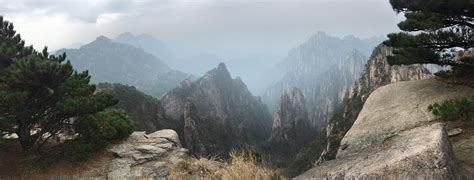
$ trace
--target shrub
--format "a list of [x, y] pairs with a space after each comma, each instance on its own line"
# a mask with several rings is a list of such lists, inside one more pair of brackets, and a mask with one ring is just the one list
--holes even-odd
[[190, 164], [186, 161], [182, 160], [184, 161], [181, 161], [179, 162], [177, 167], [182, 171], [188, 172], [189, 170], [190, 172]]
[[108, 109], [93, 115], [89, 115], [79, 119], [74, 122], [74, 129], [79, 134], [79, 138], [65, 143], [64, 145], [63, 154], [69, 159], [76, 162], [80, 162], [88, 160], [92, 154], [106, 146], [110, 141], [123, 139], [129, 136], [134, 131], [134, 125], [128, 118], [126, 113], [122, 110]]
[[108, 109], [103, 112], [100, 112], [94, 115], [86, 116], [75, 121], [74, 126], [75, 131], [79, 134], [82, 139], [87, 142], [106, 143], [109, 141], [123, 139], [129, 136], [133, 132], [134, 128], [133, 122], [128, 119], [127, 114], [122, 110], [112, 109]]
[[100, 143], [85, 142], [84, 140], [80, 139], [78, 140], [74, 140], [65, 142], [63, 152], [63, 156], [67, 159], [73, 162], [81, 162], [86, 161], [92, 156], [93, 152], [95, 152], [104, 147], [104, 144]]
[[446, 121], [450, 121], [463, 120], [464, 122], [471, 121], [474, 117], [474, 97], [472, 98], [466, 98], [450, 100], [445, 101], [440, 104], [436, 103], [429, 105], [428, 110], [434, 114], [434, 115], [439, 116], [442, 120]]
[[217, 174], [219, 178], [217, 179], [282, 179], [279, 173], [273, 169], [269, 168], [261, 158], [261, 154], [255, 151], [250, 149], [245, 149], [247, 150], [233, 151], [230, 154], [230, 162], [226, 164], [226, 166], [222, 169]]
[[254, 162], [260, 164], [264, 163], [263, 162], [262, 154], [258, 151], [252, 148], [241, 148], [243, 149], [234, 150], [230, 152], [230, 162], [231, 160], [232, 162], [233, 158], [240, 158], [248, 162]]

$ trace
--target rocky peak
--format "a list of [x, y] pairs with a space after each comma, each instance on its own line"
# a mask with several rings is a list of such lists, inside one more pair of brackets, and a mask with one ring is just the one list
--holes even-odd
[[187, 89], [191, 87], [191, 82], [192, 84], [191, 80], [187, 79], [184, 80], [180, 82], [180, 86], [178, 87], [185, 89]]
[[218, 67], [211, 70], [206, 73], [205, 77], [211, 77], [215, 79], [218, 79], [224, 81], [233, 79], [232, 78], [230, 72], [228, 71], [226, 65], [222, 62], [218, 64]]
[[250, 93], [244, 83], [237, 79], [233, 79], [224, 64], [222, 63], [215, 68], [208, 72], [201, 78], [192, 83], [180, 87], [173, 90], [162, 98], [167, 115], [178, 123], [186, 124], [179, 132], [184, 132], [183, 137], [190, 137], [185, 142], [186, 146], [194, 153], [200, 153], [205, 152], [206, 154], [225, 153], [238, 146], [245, 144], [251, 144], [268, 139], [271, 131], [271, 117], [266, 106], [256, 97]]
[[294, 87], [290, 97], [286, 91], [281, 96], [279, 105], [275, 114], [272, 132], [271, 136], [270, 141], [296, 141], [299, 146], [304, 145], [302, 144], [312, 137], [307, 137], [310, 129], [308, 125], [309, 123], [308, 115], [303, 94], [300, 89]]
[[101, 35], [97, 37], [95, 41], [100, 42], [111, 42], [111, 40], [105, 36]]
[[271, 135], [268, 141], [262, 145], [262, 149], [271, 163], [277, 165], [288, 165], [288, 162], [296, 158], [296, 155], [299, 150], [310, 142], [315, 137], [316, 133], [309, 125], [310, 124], [304, 96], [300, 89], [295, 87], [290, 94], [286, 91], [281, 94], [277, 109], [274, 116], [273, 129], [272, 127]]

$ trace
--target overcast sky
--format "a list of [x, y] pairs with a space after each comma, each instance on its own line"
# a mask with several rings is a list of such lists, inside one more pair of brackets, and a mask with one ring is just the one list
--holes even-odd
[[228, 51], [246, 51], [253, 48], [255, 52], [276, 52], [285, 51], [278, 54], [286, 54], [288, 50], [303, 42], [313, 34], [320, 30], [336, 36], [344, 36], [350, 34], [360, 37], [380, 36], [397, 30], [396, 23], [402, 19], [391, 10], [388, 0], [40, 0], [0, 0], [0, 13], [6, 20], [13, 21], [17, 30], [28, 43], [38, 48], [47, 45], [52, 49], [60, 48], [78, 42], [89, 42], [99, 35], [114, 37], [121, 32], [146, 33], [151, 34], [171, 44], [201, 48], [208, 51], [224, 54]]

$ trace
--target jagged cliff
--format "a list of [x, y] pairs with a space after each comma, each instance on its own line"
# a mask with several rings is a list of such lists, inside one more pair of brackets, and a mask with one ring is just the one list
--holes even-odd
[[184, 80], [179, 87], [171, 91], [162, 98], [163, 105], [165, 109], [167, 116], [180, 124], [186, 124], [186, 127], [178, 129], [178, 133], [183, 133], [185, 138], [184, 142], [187, 146], [194, 147], [193, 152], [209, 154], [224, 153], [229, 151], [233, 148], [266, 140], [270, 134], [272, 121], [267, 108], [261, 100], [250, 93], [245, 85], [240, 78], [233, 79], [225, 66], [222, 62], [218, 67], [208, 72], [202, 77], [194, 82]]
[[428, 106], [433, 103], [458, 98], [474, 96], [474, 89], [465, 86], [451, 85], [429, 78], [430, 79], [403, 82], [399, 82], [378, 88], [369, 95], [355, 122], [341, 141], [341, 146], [337, 148], [337, 154], [336, 159], [325, 162], [297, 177], [297, 179], [321, 178], [336, 179], [360, 179], [371, 178], [422, 179], [465, 179], [464, 175], [457, 163], [446, 131], [445, 124], [436, 120], [435, 116], [428, 111]]
[[294, 87], [300, 88], [306, 99], [309, 116], [312, 126], [322, 130], [325, 126], [334, 109], [339, 105], [342, 99], [345, 89], [351, 86], [358, 77], [367, 59], [367, 55], [374, 46], [382, 40], [378, 39], [369, 39], [363, 40], [352, 37], [339, 38], [330, 36], [324, 33], [320, 32], [303, 44], [289, 52], [288, 56], [279, 63], [276, 68], [278, 73], [275, 73], [276, 81], [267, 89], [263, 95], [265, 102], [269, 105], [271, 110], [277, 109], [276, 108], [280, 94], [285, 91], [290, 91]]
[[284, 167], [288, 167], [288, 162], [295, 158], [296, 153], [305, 145], [311, 141], [315, 137], [316, 133], [310, 126], [309, 116], [308, 115], [304, 96], [300, 89], [294, 87], [290, 94], [287, 92], [282, 93], [274, 118], [272, 130], [270, 138], [267, 142], [262, 143], [259, 147], [264, 153], [267, 160], [273, 164]]
[[375, 89], [388, 84], [400, 81], [418, 80], [426, 78], [430, 76], [429, 71], [421, 65], [399, 66], [390, 66], [387, 61], [387, 56], [392, 54], [392, 49], [382, 44], [375, 48], [369, 60], [365, 66], [365, 68], [358, 81], [355, 83], [350, 92], [347, 93], [346, 98], [330, 120], [326, 128], [327, 143], [326, 148], [322, 153], [318, 163], [335, 158], [341, 140], [345, 134], [353, 124], [368, 97]]
[[309, 127], [308, 116], [304, 97], [300, 89], [294, 88], [291, 93], [290, 97], [287, 92], [283, 93], [280, 99], [280, 102], [277, 108], [274, 119], [270, 141], [292, 141], [298, 144], [303, 143], [295, 141], [302, 141], [307, 138], [305, 132], [309, 132]]

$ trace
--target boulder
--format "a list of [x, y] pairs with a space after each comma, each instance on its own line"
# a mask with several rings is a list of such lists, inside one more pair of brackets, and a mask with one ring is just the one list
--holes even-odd
[[110, 179], [135, 178], [166, 178], [169, 174], [167, 161], [176, 161], [183, 158], [186, 154], [187, 150], [181, 147], [177, 133], [173, 130], [166, 129], [147, 134], [144, 132], [135, 132], [131, 134], [127, 140], [121, 143], [113, 145], [107, 149], [116, 156], [108, 163], [106, 173], [107, 171], [106, 177]]
[[448, 131], [448, 136], [456, 136], [462, 133], [463, 131], [463, 129], [459, 128], [454, 128], [456, 129], [452, 129]]
[[331, 179], [338, 178], [397, 178], [423, 177], [429, 179], [449, 179], [462, 176], [459, 172], [444, 123], [436, 122], [436, 118], [427, 109], [428, 105], [450, 99], [462, 97], [474, 96], [474, 89], [463, 86], [457, 86], [445, 84], [434, 79], [400, 82], [379, 88], [370, 95], [363, 107], [356, 121], [343, 138], [335, 160], [325, 162], [297, 177], [297, 179], [318, 178], [327, 178]]
[[149, 134], [146, 137], [153, 139], [160, 138], [162, 138], [172, 142], [179, 147], [181, 147], [181, 144], [177, 133], [176, 132], [176, 131], [170, 129], [166, 129], [164, 130], [156, 131], [156, 132]]

